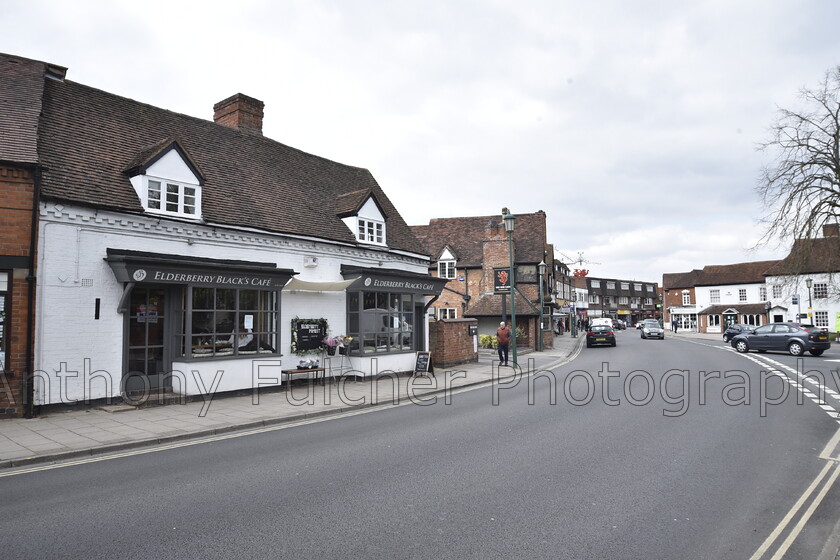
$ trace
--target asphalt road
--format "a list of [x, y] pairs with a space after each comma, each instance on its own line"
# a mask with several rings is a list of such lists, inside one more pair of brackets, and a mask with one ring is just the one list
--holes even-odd
[[[633, 330], [618, 333], [618, 347], [586, 349], [568, 366], [510, 384], [456, 393], [451, 404], [405, 405], [185, 447], [0, 478], [0, 551], [8, 558], [410, 558], [729, 559], [771, 558], [782, 545], [785, 558], [818, 558], [840, 514], [840, 492], [827, 482], [836, 464], [819, 457], [838, 430], [837, 419], [779, 377], [760, 374], [772, 362], [796, 369], [797, 360], [780, 354], [739, 356], [722, 344], [681, 339], [641, 340]], [[831, 389], [839, 390], [829, 371], [840, 367], [840, 348], [819, 358], [805, 357], [804, 371], [823, 370]], [[779, 396], [785, 384], [791, 392], [782, 403], [761, 405]], [[812, 504], [813, 509], [799, 530], [795, 526]], [[790, 513], [802, 497], [804, 505]]]

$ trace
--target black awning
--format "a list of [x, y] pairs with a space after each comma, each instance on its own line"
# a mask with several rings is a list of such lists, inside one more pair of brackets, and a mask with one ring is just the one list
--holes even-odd
[[346, 279], [357, 277], [357, 281], [347, 289], [351, 291], [365, 290], [420, 294], [439, 296], [448, 280], [434, 277], [427, 274], [421, 274], [395, 269], [373, 268], [367, 268], [348, 265], [341, 265], [341, 274]]
[[119, 282], [191, 285], [234, 288], [271, 289], [280, 290], [297, 271], [278, 268], [275, 263], [216, 259], [188, 256], [134, 251], [108, 248], [106, 260]]

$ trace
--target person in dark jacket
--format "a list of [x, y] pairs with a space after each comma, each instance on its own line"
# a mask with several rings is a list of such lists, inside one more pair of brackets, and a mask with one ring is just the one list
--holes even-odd
[[509, 344], [510, 346], [511, 333], [510, 329], [503, 320], [497, 330], [497, 348], [499, 357], [500, 365], [508, 366]]

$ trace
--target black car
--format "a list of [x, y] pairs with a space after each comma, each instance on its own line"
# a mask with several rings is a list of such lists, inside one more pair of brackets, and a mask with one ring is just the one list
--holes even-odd
[[758, 327], [735, 336], [731, 340], [731, 344], [738, 352], [743, 353], [753, 350], [764, 352], [769, 350], [786, 351], [795, 356], [801, 356], [806, 350], [816, 357], [822, 355], [831, 345], [827, 334], [817, 329], [809, 330], [808, 325], [801, 325], [794, 323], [775, 323]]
[[726, 329], [723, 334], [723, 341], [728, 342], [735, 336], [756, 328], [756, 325], [738, 324], [731, 324]]
[[616, 346], [616, 339], [612, 327], [605, 325], [594, 325], [589, 328], [586, 337], [586, 342], [587, 348], [597, 345], [603, 345]]

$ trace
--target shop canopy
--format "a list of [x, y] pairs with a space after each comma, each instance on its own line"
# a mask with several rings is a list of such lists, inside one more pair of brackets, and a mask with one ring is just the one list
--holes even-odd
[[351, 285], [358, 280], [358, 277], [343, 281], [323, 282], [304, 281], [293, 277], [285, 286], [283, 290], [290, 291], [309, 291], [318, 292], [345, 291]]

